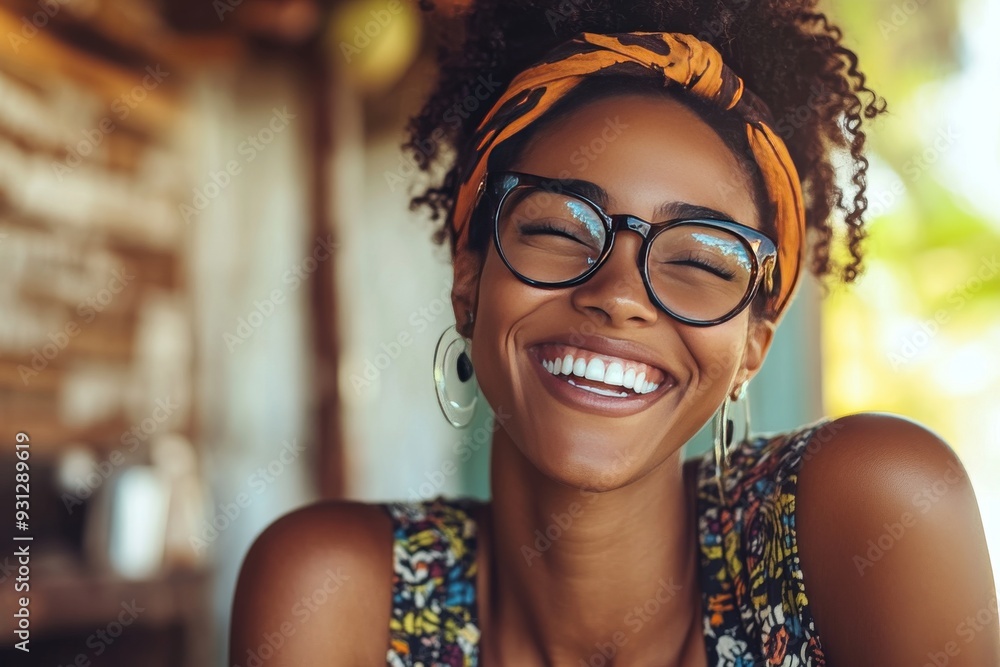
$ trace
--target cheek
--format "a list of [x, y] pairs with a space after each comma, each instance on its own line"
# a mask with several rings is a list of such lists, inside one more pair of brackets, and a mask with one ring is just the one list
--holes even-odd
[[478, 282], [476, 324], [473, 333], [473, 349], [492, 347], [499, 335], [505, 319], [509, 317], [507, 312], [512, 302], [508, 294], [511, 290], [505, 268], [491, 249], [483, 263]]
[[748, 319], [746, 313], [722, 324], [701, 329], [688, 328], [681, 336], [696, 368], [694, 387], [696, 397], [709, 390], [714, 395], [718, 393], [720, 403], [723, 396], [729, 389], [744, 358], [747, 342]]
[[483, 341], [510, 338], [517, 335], [523, 320], [552, 302], [564, 297], [565, 291], [539, 289], [524, 283], [509, 271], [492, 247], [484, 261], [479, 278], [477, 303], [476, 324], [474, 332], [474, 342], [482, 337]]
[[472, 359], [480, 386], [487, 399], [495, 409], [498, 405], [511, 406], [510, 385], [510, 375], [514, 371], [511, 356], [514, 352], [514, 337], [517, 331], [517, 323], [534, 309], [530, 292], [537, 291], [522, 283], [507, 270], [492, 248], [483, 265], [479, 280], [476, 319], [472, 341]]
[[534, 316], [554, 294], [525, 285], [509, 271], [495, 252], [491, 251], [484, 262], [479, 282], [476, 320], [472, 341], [472, 360], [480, 390], [493, 411], [499, 415], [507, 415], [502, 427], [509, 438], [526, 454], [525, 443], [534, 441], [533, 435], [538, 429], [538, 424], [533, 424], [524, 386], [532, 369], [523, 362], [524, 341], [532, 323], [538, 321]]

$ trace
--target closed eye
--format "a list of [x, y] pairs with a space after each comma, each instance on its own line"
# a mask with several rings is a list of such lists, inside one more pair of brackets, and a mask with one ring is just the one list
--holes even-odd
[[568, 239], [576, 242], [589, 248], [593, 247], [595, 244], [579, 237], [573, 234], [565, 228], [559, 227], [550, 222], [538, 222], [528, 223], [520, 225], [519, 232], [522, 236], [530, 236], [553, 235]]
[[736, 276], [735, 272], [720, 265], [711, 262], [702, 257], [699, 257], [692, 253], [683, 258], [675, 259], [665, 263], [673, 265], [684, 266], [689, 266], [701, 269], [728, 281], [734, 280]]

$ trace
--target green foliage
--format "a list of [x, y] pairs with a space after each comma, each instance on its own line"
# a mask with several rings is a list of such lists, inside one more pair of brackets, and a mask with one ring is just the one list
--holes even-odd
[[828, 410], [836, 415], [862, 410], [887, 410], [915, 417], [939, 432], [959, 449], [979, 446], [969, 438], [990, 392], [1000, 388], [1000, 368], [991, 360], [989, 337], [1000, 340], [1000, 217], [992, 221], [948, 185], [954, 182], [944, 171], [948, 151], [975, 140], [966, 127], [959, 135], [940, 102], [946, 88], [961, 74], [959, 17], [965, 2], [834, 0], [829, 9], [848, 37], [848, 45], [856, 51], [871, 86], [888, 100], [890, 114], [879, 121], [869, 137], [873, 163], [880, 166], [869, 187], [869, 237], [865, 245], [867, 270], [856, 286], [835, 289], [824, 307], [824, 387]]

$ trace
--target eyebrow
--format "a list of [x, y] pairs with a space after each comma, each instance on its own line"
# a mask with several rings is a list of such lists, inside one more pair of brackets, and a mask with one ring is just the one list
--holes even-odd
[[[712, 208], [679, 201], [661, 203], [653, 212], [653, 223], [682, 218], [707, 218], [735, 222], [731, 216]], [[606, 190], [596, 184], [585, 180], [568, 178], [566, 179], [553, 179], [553, 183], [583, 196], [593, 201], [606, 210], [609, 206], [610, 198]]]

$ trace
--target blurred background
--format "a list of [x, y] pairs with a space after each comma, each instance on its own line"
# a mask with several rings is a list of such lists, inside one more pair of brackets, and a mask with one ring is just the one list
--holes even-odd
[[[434, 17], [422, 17], [412, 0], [3, 0], [0, 7], [0, 467], [13, 472], [18, 451], [30, 451], [30, 517], [25, 527], [0, 529], [7, 546], [16, 535], [31, 535], [31, 659], [15, 648], [18, 564], [11, 548], [0, 555], [0, 663], [48, 665], [223, 665], [234, 579], [254, 535], [288, 510], [321, 497], [412, 500], [444, 494], [488, 497], [487, 467], [491, 422], [482, 401], [473, 424], [462, 432], [449, 427], [438, 410], [430, 379], [434, 344], [452, 320], [447, 252], [431, 243], [429, 222], [406, 208], [416, 165], [400, 149], [407, 117], [418, 108], [434, 77], [432, 31], [452, 31], [462, 0], [438, 1]], [[995, 564], [1000, 559], [1000, 231], [1000, 123], [996, 111], [1000, 5], [989, 0], [832, 0], [827, 6], [859, 53], [871, 86], [889, 99], [890, 110], [872, 134], [868, 271], [855, 286], [829, 292], [810, 282], [801, 290], [750, 393], [755, 430], [776, 432], [828, 415], [883, 409], [920, 420], [952, 444], [974, 480]], [[4, 473], [0, 487], [13, 505], [13, 474]], [[688, 445], [690, 455], [704, 451], [708, 439], [702, 434]], [[17, 433], [27, 434], [27, 449], [16, 450]]]

